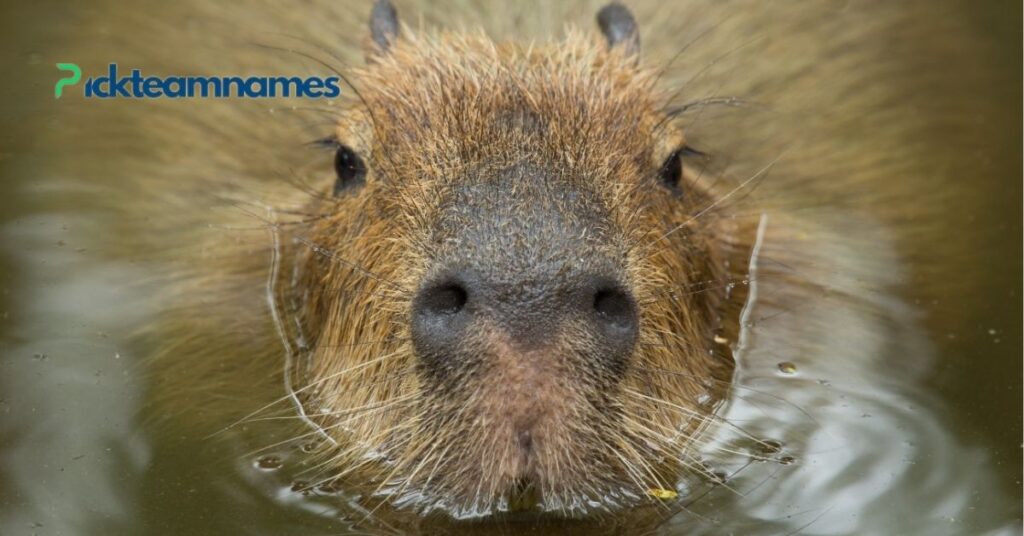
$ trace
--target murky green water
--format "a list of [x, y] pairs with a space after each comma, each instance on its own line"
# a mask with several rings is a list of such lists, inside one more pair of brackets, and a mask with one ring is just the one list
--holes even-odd
[[[897, 8], [955, 22], [961, 33], [945, 41], [940, 22], [904, 39], [924, 42], [919, 49], [879, 30], [873, 35], [934, 82], [916, 84], [897, 72], [880, 71], [871, 83], [895, 81], [909, 85], [890, 115], [861, 116], [845, 110], [857, 100], [826, 82], [799, 102], [786, 101], [786, 85], [794, 82], [800, 66], [779, 65], [775, 79], [745, 62], [796, 54], [769, 28], [760, 44], [717, 64], [703, 90], [728, 92], [728, 80], [750, 75], [765, 78], [755, 97], [784, 109], [767, 120], [801, 121], [810, 136], [843, 134], [853, 143], [906, 143], [906, 173], [935, 179], [886, 187], [887, 198], [849, 186], [837, 197], [823, 183], [796, 197], [765, 187], [767, 204], [796, 212], [813, 228], [827, 229], [808, 241], [803, 271], [814, 285], [791, 297], [775, 276], [796, 268], [759, 265], [737, 348], [736, 389], [721, 415], [737, 428], [723, 427], [704, 457], [725, 482], [693, 484], [681, 498], [619, 518], [567, 525], [509, 518], [496, 526], [473, 524], [454, 529], [435, 519], [413, 523], [404, 515], [360, 511], [343, 490], [294, 487], [305, 464], [300, 441], [254, 452], [288, 433], [267, 420], [209, 439], [147, 425], [138, 416], [147, 404], [145, 355], [162, 341], [139, 342], [133, 335], [145, 323], [160, 321], [155, 274], [175, 258], [176, 244], [165, 244], [148, 215], [111, 211], [104, 196], [123, 187], [163, 150], [133, 138], [129, 120], [197, 117], [197, 106], [215, 116], [238, 108], [264, 114], [266, 103], [93, 103], [53, 101], [54, 62], [81, 59], [83, 66], [118, 61], [142, 65], [162, 48], [190, 45], [147, 41], [128, 51], [115, 35], [139, 21], [161, 20], [162, 4], [93, 7], [49, 2], [3, 6], [0, 54], [6, 76], [0, 86], [0, 519], [0, 534], [231, 534], [496, 533], [833, 534], [1018, 534], [1021, 521], [1022, 237], [1020, 5], [1010, 2], [976, 5], [949, 1]], [[707, 115], [694, 126], [695, 139], [723, 153], [740, 144], [758, 162], [743, 131], [753, 115]], [[283, 142], [272, 150], [288, 153], [318, 127], [307, 117], [256, 137], [246, 148], [269, 138]], [[821, 4], [839, 27], [872, 26], [871, 12], [858, 3]], [[157, 178], [206, 166], [205, 143], [200, 137], [173, 155], [180, 170], [151, 169]], [[231, 10], [184, 21], [181, 32], [230, 29]], [[188, 51], [176, 63], [230, 69], [234, 56]], [[913, 115], [926, 117], [928, 128], [903, 134], [890, 122]], [[253, 411], [285, 393], [276, 388], [249, 392]], [[196, 236], [222, 232], [264, 242], [267, 234], [195, 226]], [[302, 16], [282, 23], [284, 33], [331, 22]], [[650, 22], [652, 56], [667, 58], [677, 46], [657, 45], [657, 23]], [[764, 253], [773, 249], [774, 209], [766, 210]], [[78, 23], [93, 45], [77, 49], [69, 37]], [[724, 23], [711, 15], [695, 22], [694, 34]], [[724, 51], [711, 30], [700, 43]], [[765, 152], [773, 156], [783, 142], [765, 139]], [[744, 435], [779, 443], [766, 451]], [[906, 210], [883, 210], [886, 203], [903, 202]], [[358, 5], [351, 16], [362, 21], [367, 6]], [[166, 214], [152, 214], [153, 221], [175, 221]], [[304, 2], [286, 10], [316, 10]], [[199, 190], [193, 202], [209, 207]], [[89, 115], [71, 111], [93, 105]]]

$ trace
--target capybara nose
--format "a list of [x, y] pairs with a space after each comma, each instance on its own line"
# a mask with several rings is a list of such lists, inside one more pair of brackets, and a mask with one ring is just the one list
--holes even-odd
[[614, 278], [594, 273], [577, 273], [563, 267], [555, 270], [527, 270], [529, 276], [519, 277], [501, 272], [487, 276], [468, 270], [447, 272], [423, 285], [413, 300], [411, 322], [413, 341], [421, 355], [449, 356], [470, 351], [474, 335], [484, 327], [501, 332], [517, 345], [527, 347], [550, 344], [562, 329], [568, 329], [593, 342], [592, 347], [602, 354], [620, 356], [631, 349], [638, 335], [639, 320], [635, 300], [630, 292]]

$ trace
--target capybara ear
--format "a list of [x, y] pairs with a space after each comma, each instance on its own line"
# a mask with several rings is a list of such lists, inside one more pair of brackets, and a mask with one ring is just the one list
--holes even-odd
[[366, 58], [368, 63], [372, 63], [375, 57], [386, 55], [399, 34], [399, 24], [397, 10], [389, 0], [377, 0], [374, 4], [370, 16], [370, 33], [371, 41], [367, 45]]
[[603, 7], [597, 14], [597, 21], [601, 31], [608, 43], [609, 48], [621, 47], [626, 55], [639, 58], [640, 46], [640, 37], [638, 28], [635, 18], [628, 8], [618, 2], [611, 2]]

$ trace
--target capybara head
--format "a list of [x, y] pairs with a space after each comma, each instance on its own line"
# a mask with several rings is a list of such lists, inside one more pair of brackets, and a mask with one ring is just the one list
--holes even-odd
[[494, 42], [483, 36], [417, 34], [401, 27], [389, 2], [378, 2], [372, 13], [366, 66], [345, 73], [354, 90], [328, 143], [334, 148], [335, 182], [309, 209], [316, 216], [294, 229], [286, 253], [294, 269], [281, 271], [283, 292], [295, 306], [289, 323], [301, 327], [304, 353], [295, 366], [296, 390], [308, 416], [333, 443], [322, 464], [336, 478], [365, 483], [394, 505], [471, 514], [522, 508], [577, 514], [635, 503], [655, 488], [671, 488], [683, 469], [696, 464], [691, 448], [725, 392], [733, 367], [729, 351], [714, 342], [724, 297], [723, 218], [714, 213], [714, 199], [685, 161], [692, 155], [654, 71], [639, 61], [639, 34], [632, 14], [616, 3], [599, 12], [600, 39], [573, 32], [563, 41], [545, 46]]

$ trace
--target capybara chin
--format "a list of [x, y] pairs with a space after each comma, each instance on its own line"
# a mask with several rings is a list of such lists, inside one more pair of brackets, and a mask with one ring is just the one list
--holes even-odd
[[367, 64], [348, 73], [361, 98], [340, 114], [336, 135], [322, 142], [335, 147], [336, 185], [306, 209], [314, 221], [293, 231], [309, 239], [283, 247], [282, 260], [297, 266], [281, 290], [298, 302], [310, 366], [298, 381], [303, 407], [337, 447], [329, 464], [340, 474], [372, 474], [398, 496], [413, 493], [460, 511], [486, 512], [511, 504], [572, 513], [635, 503], [653, 489], [672, 488], [682, 469], [700, 465], [689, 453], [728, 386], [733, 365], [729, 352], [714, 343], [725, 301], [723, 286], [694, 293], [727, 277], [724, 261], [741, 237], [714, 212], [715, 200], [685, 162], [699, 153], [688, 147], [666, 104], [670, 96], [639, 58], [638, 31], [631, 13], [614, 3], [598, 14], [603, 41], [573, 33], [563, 41], [536, 47], [456, 34], [426, 35], [400, 28], [387, 1], [374, 7]]

